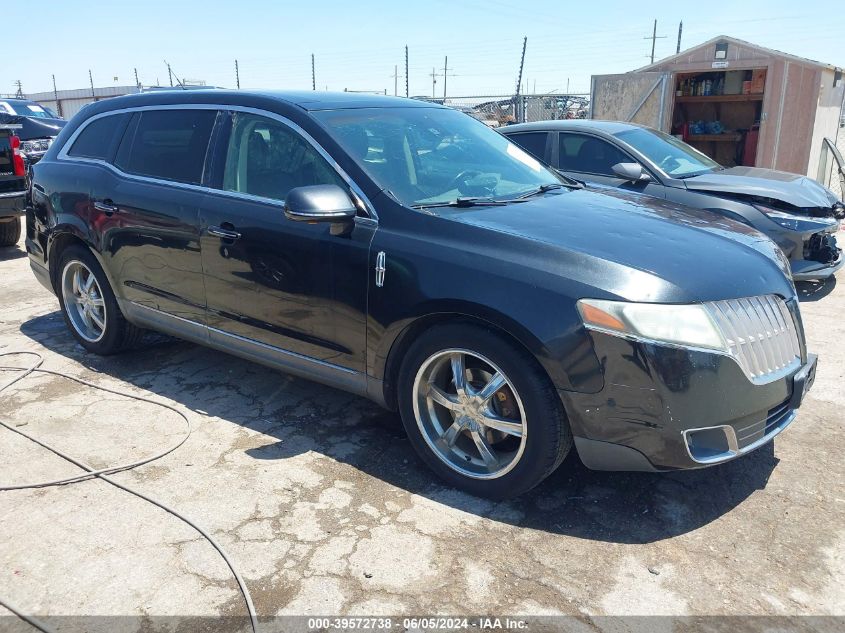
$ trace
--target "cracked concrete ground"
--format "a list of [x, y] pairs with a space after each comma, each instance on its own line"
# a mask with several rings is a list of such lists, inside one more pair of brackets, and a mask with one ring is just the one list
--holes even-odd
[[[845, 284], [802, 285], [803, 311], [810, 348], [821, 355], [817, 379], [795, 423], [776, 442], [738, 461], [703, 471], [661, 474], [591, 473], [572, 457], [540, 487], [516, 501], [493, 503], [442, 486], [414, 456], [396, 416], [365, 400], [191, 344], [158, 337], [141, 350], [108, 359], [87, 355], [66, 331], [55, 299], [33, 279], [21, 246], [0, 251], [0, 351], [35, 350], [44, 355], [46, 367], [169, 402], [189, 414], [194, 430], [187, 443], [165, 458], [114, 477], [183, 511], [220, 539], [248, 583], [259, 614], [569, 614], [586, 618], [603, 614], [742, 615], [845, 615], [845, 438], [842, 413], [845, 406]], [[230, 572], [215, 550], [192, 529], [164, 511], [97, 480], [54, 488], [0, 493], [0, 595], [29, 613], [41, 616], [100, 614], [133, 616], [131, 630], [149, 630], [148, 617], [167, 615], [244, 615], [243, 601]], [[180, 419], [171, 412], [90, 389], [54, 376], [32, 376], [0, 396], [0, 416], [97, 467], [163, 449], [181, 433]], [[11, 432], [0, 429], [0, 485], [74, 475], [78, 469]], [[30, 631], [27, 626], [6, 616], [1, 626]]]

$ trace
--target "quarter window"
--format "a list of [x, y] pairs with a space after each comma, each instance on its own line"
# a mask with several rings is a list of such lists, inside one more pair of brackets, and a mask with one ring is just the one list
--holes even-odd
[[78, 136], [68, 152], [68, 156], [107, 160], [112, 156], [116, 145], [126, 126], [129, 115], [124, 113], [102, 117], [93, 121], [86, 126]]
[[326, 184], [335, 184], [346, 189], [346, 184], [332, 167], [313, 146], [288, 126], [267, 117], [246, 113], [235, 113], [227, 154], [223, 180], [223, 190], [248, 194], [283, 201], [291, 189], [302, 186]]
[[508, 135], [508, 138], [535, 157], [545, 162], [547, 137], [549, 133], [543, 132], [531, 132], [529, 133], [523, 133]]
[[209, 141], [217, 112], [213, 110], [181, 110], [149, 110], [139, 113], [129, 126], [116, 156], [115, 164], [128, 173], [194, 184], [201, 184]]
[[613, 176], [612, 166], [621, 162], [632, 162], [630, 158], [620, 150], [606, 141], [590, 135], [562, 133], [560, 136], [559, 169], [566, 171], [581, 172], [602, 175]]

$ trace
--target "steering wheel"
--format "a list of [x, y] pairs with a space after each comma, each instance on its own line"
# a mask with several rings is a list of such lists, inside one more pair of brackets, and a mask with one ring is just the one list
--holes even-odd
[[672, 170], [677, 168], [680, 164], [674, 156], [668, 155], [660, 161], [659, 166], [662, 170], [668, 172], [666, 173], [671, 173]]
[[469, 169], [462, 171], [452, 179], [446, 187], [446, 192], [456, 188], [462, 193], [464, 193], [463, 189], [460, 185], [464, 184], [469, 180], [474, 177], [481, 175], [480, 171]]

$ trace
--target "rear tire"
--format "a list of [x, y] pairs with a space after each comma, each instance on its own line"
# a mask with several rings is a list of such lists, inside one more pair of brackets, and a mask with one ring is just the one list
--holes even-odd
[[21, 231], [21, 222], [19, 218], [15, 218], [10, 221], [0, 222], [0, 247], [15, 246], [20, 239]]
[[104, 272], [98, 261], [88, 249], [78, 245], [71, 245], [59, 254], [56, 290], [66, 325], [75, 338], [86, 350], [102, 355], [114, 354], [129, 348], [136, 347], [144, 335], [144, 331], [128, 322], [121, 312], [112, 289]]
[[516, 496], [536, 486], [559, 466], [571, 448], [572, 436], [559, 396], [544, 370], [528, 352], [498, 332], [468, 324], [451, 324], [436, 327], [426, 332], [411, 345], [400, 368], [397, 384], [400, 413], [411, 444], [425, 463], [449, 484], [473, 494], [498, 499]]

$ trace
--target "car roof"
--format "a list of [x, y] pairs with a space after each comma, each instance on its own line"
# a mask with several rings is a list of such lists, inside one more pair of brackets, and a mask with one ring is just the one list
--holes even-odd
[[508, 134], [514, 132], [541, 131], [587, 131], [598, 132], [613, 135], [630, 129], [650, 129], [645, 126], [628, 122], [584, 119], [566, 119], [562, 120], [552, 120], [510, 125], [500, 129], [503, 133]]
[[273, 100], [288, 105], [296, 106], [304, 110], [311, 111], [362, 108], [386, 108], [407, 107], [444, 108], [440, 105], [408, 98], [362, 93], [310, 91], [259, 91], [216, 89], [202, 89], [182, 90], [175, 88], [171, 90], [159, 90], [114, 98], [107, 101], [118, 107], [130, 107], [143, 105], [209, 103], [249, 105], [252, 100]]

